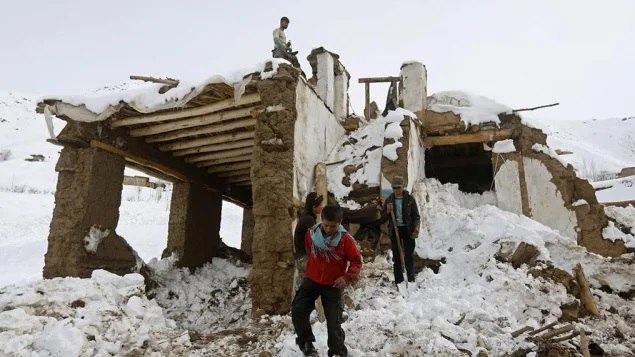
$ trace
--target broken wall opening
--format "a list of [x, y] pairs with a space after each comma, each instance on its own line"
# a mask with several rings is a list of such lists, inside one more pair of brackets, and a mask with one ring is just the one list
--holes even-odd
[[127, 167], [124, 172], [123, 187], [121, 194], [121, 203], [119, 207], [120, 216], [116, 232], [123, 237], [146, 263], [153, 258], [161, 258], [162, 251], [166, 248], [167, 244], [169, 211], [172, 188], [172, 183], [147, 172], [141, 172]]
[[491, 151], [485, 151], [482, 143], [468, 143], [464, 144], [433, 146], [425, 152], [425, 169], [426, 177], [438, 179], [442, 184], [451, 183], [458, 184], [461, 191], [469, 193], [481, 193], [494, 190], [492, 156]]

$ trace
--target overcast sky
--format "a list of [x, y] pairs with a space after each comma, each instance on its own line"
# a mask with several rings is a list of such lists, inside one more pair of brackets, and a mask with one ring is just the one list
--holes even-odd
[[[363, 86], [357, 83], [357, 77], [398, 75], [401, 62], [417, 59], [426, 65], [428, 72], [428, 93], [459, 89], [487, 96], [514, 108], [529, 107], [556, 102], [562, 103], [558, 107], [532, 112], [531, 116], [548, 118], [581, 120], [635, 115], [635, 1], [543, 0], [521, 1], [447, 1], [326, 1], [230, 1], [120, 0], [98, 1], [72, 0], [3, 0], [0, 8], [0, 90], [42, 95], [82, 93], [106, 85], [125, 82], [130, 74], [138, 74], [192, 79], [230, 72], [271, 57], [272, 33], [282, 15], [292, 19], [287, 36], [299, 53], [304, 72], [311, 73], [306, 57], [312, 48], [322, 46], [341, 55], [341, 60], [352, 75], [350, 92], [353, 108], [360, 114], [363, 109]], [[383, 107], [386, 92], [383, 86], [371, 86], [372, 97]]]

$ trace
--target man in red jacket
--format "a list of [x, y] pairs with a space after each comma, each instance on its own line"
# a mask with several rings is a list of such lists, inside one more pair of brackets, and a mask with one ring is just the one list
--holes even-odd
[[310, 313], [314, 309], [316, 298], [321, 297], [327, 323], [329, 356], [347, 356], [347, 350], [344, 343], [345, 339], [345, 333], [341, 327], [343, 310], [342, 293], [345, 287], [359, 278], [362, 264], [362, 257], [353, 238], [341, 225], [343, 217], [342, 209], [338, 206], [331, 205], [324, 207], [321, 213], [322, 223], [314, 225], [307, 233], [305, 237], [305, 246], [308, 257], [304, 279], [295, 295], [292, 306], [292, 320], [297, 335], [296, 342], [305, 356], [318, 356], [317, 352], [313, 345], [315, 338], [312, 331], [310, 321]]

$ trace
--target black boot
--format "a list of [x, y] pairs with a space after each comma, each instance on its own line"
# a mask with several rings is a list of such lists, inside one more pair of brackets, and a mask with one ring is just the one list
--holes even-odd
[[314, 357], [319, 357], [319, 355], [312, 342], [305, 342], [304, 344], [300, 345], [300, 349], [303, 353], [305, 356]]

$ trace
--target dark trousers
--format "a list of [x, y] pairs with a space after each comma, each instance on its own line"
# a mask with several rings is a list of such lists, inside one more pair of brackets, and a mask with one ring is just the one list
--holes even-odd
[[292, 321], [297, 335], [296, 342], [300, 347], [307, 342], [314, 342], [315, 338], [313, 334], [310, 322], [310, 314], [315, 307], [315, 302], [320, 295], [327, 323], [328, 339], [328, 356], [336, 355], [347, 356], [347, 349], [344, 344], [345, 338], [345, 333], [341, 327], [343, 307], [342, 298], [342, 289], [333, 288], [333, 286], [321, 285], [305, 278], [302, 282], [294, 297], [292, 305]]
[[[404, 252], [405, 265], [408, 282], [414, 282], [415, 278], [413, 257], [415, 245], [415, 240], [411, 238], [411, 235], [407, 226], [398, 226], [399, 235]], [[404, 281], [401, 259], [397, 242], [394, 232], [391, 232], [391, 246], [393, 257], [393, 268], [395, 280], [395, 283], [398, 284]]]

